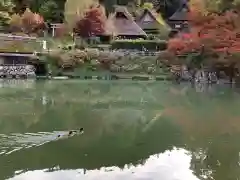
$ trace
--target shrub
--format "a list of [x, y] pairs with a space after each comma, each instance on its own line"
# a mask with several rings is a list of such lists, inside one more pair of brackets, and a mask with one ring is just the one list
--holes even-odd
[[58, 50], [60, 51], [52, 52], [50, 53], [47, 58], [49, 60], [49, 64], [50, 64], [56, 67], [61, 68], [69, 68], [69, 67], [73, 68], [79, 65], [83, 64], [86, 58], [85, 52], [84, 51], [76, 50], [66, 51]]
[[99, 57], [99, 50], [94, 48], [88, 48], [85, 50], [87, 54], [89, 59], [95, 59]]
[[145, 49], [150, 50], [165, 50], [167, 47], [167, 43], [166, 41], [144, 40], [116, 40], [111, 43], [112, 45], [112, 49], [134, 49], [141, 50]]

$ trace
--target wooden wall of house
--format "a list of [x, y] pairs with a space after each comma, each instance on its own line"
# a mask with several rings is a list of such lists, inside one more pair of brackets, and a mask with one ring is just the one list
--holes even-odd
[[167, 22], [170, 27], [175, 30], [180, 30], [181, 32], [181, 30], [189, 28], [189, 26], [187, 22], [185, 21], [174, 21], [172, 20]]
[[0, 60], [1, 58], [0, 63], [2, 65], [23, 65], [27, 64], [27, 63], [29, 59], [29, 57], [19, 56], [12, 56], [4, 55], [0, 55]]

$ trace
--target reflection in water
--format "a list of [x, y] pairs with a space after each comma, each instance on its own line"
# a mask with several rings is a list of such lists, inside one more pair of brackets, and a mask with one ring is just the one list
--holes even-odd
[[34, 79], [25, 79], [27, 80], [19, 79], [0, 79], [0, 88], [6, 88], [4, 87], [10, 88], [8, 87], [15, 88], [25, 88], [29, 89], [30, 88], [34, 88], [35, 83], [36, 83]]
[[29, 133], [22, 134], [18, 133], [10, 134], [11, 135], [0, 134], [0, 140], [1, 144], [0, 149], [0, 155], [8, 155], [14, 152], [18, 151], [22, 149], [30, 148], [34, 147], [41, 146], [52, 141], [55, 141], [68, 138], [70, 137], [69, 135], [69, 131], [55, 131], [55, 132], [48, 133], [50, 132]]
[[[240, 96], [238, 90], [220, 85], [208, 86], [174, 85], [170, 83], [160, 82], [107, 81], [38, 81], [29, 86], [10, 86], [4, 85], [0, 90], [0, 179], [38, 180], [39, 179], [59, 180], [78, 179], [132, 179], [149, 180], [153, 179], [170, 180], [214, 179], [219, 180], [237, 180], [240, 176], [239, 159], [240, 145], [239, 141], [240, 137]], [[77, 129], [82, 126], [86, 131], [82, 136], [76, 136], [59, 141], [56, 136], [60, 133], [66, 134], [70, 129]]]
[[122, 169], [115, 167], [102, 167], [98, 170], [90, 170], [86, 171], [82, 169], [72, 170], [62, 170], [58, 169], [58, 167], [49, 172], [49, 170], [40, 170], [24, 172], [16, 172], [15, 177], [8, 179], [11, 180], [47, 180], [68, 180], [66, 179], [77, 180], [81, 179], [90, 180], [121, 180], [125, 179], [140, 180], [186, 180], [199, 180], [193, 173], [190, 169], [191, 159], [190, 153], [183, 149], [174, 148], [174, 149], [170, 151], [166, 151], [160, 154], [150, 156], [142, 165], [140, 164], [136, 166], [131, 165], [127, 165]]

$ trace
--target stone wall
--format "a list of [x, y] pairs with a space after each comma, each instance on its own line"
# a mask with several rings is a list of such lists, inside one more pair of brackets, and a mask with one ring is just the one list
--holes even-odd
[[1, 65], [0, 68], [0, 77], [2, 78], [7, 77], [12, 78], [31, 77], [36, 77], [35, 71], [35, 67], [32, 65]]

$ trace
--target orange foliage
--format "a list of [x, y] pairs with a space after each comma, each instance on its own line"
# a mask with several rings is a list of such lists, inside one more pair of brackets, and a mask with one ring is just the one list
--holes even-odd
[[210, 21], [212, 17], [206, 9], [205, 5], [204, 0], [190, 0], [190, 3], [189, 1], [188, 5], [190, 12], [189, 11], [188, 16], [189, 22], [190, 20], [193, 24], [200, 25], [204, 22]]
[[200, 11], [194, 12], [190, 11], [189, 16], [189, 22], [191, 26], [191, 32], [186, 36], [189, 37], [179, 35], [179, 36], [175, 38], [170, 40], [168, 46], [168, 50], [177, 54], [182, 54], [192, 52], [200, 51], [203, 47], [208, 50], [216, 52], [223, 51], [227, 51], [231, 53], [239, 52], [240, 48], [240, 21], [239, 23], [240, 14], [230, 11], [223, 14], [211, 14], [199, 13]]
[[24, 28], [24, 31], [27, 33], [34, 33], [38, 31], [40, 29], [44, 28], [44, 21], [43, 17], [38, 14], [32, 12], [28, 9], [26, 9], [26, 10], [22, 16], [22, 24]]
[[13, 15], [12, 20], [10, 23], [10, 29], [13, 31], [23, 31], [23, 32], [28, 34], [31, 33], [36, 33], [45, 28], [45, 23], [43, 17], [38, 14], [31, 12], [30, 9], [26, 9], [22, 16], [18, 15], [17, 14]]

